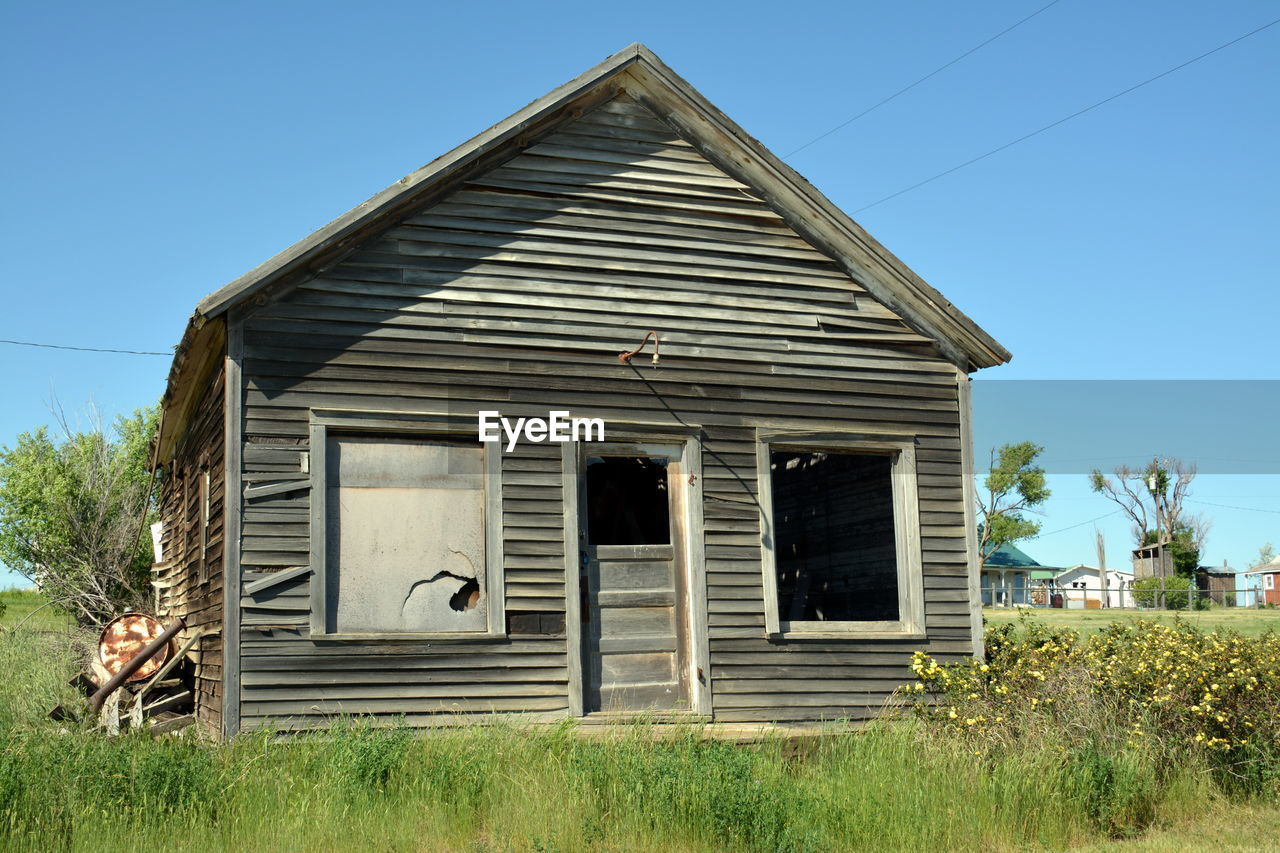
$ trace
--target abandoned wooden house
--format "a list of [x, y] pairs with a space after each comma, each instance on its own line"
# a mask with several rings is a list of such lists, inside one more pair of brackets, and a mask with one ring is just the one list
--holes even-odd
[[904, 679], [913, 649], [948, 658], [971, 654], [981, 645], [968, 421], [970, 372], [1009, 360], [1007, 351], [641, 45], [629, 47], [384, 191], [197, 304], [170, 373], [157, 449], [166, 474], [158, 586], [160, 616], [181, 615], [202, 636], [196, 668], [200, 722], [225, 736], [252, 729], [319, 727], [338, 714], [367, 714], [422, 725], [505, 713], [520, 720], [613, 719], [640, 711], [728, 722], [788, 722], [867, 718]]

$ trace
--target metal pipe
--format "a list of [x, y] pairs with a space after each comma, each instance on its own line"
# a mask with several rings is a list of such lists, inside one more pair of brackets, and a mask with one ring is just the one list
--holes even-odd
[[141, 705], [149, 691], [164, 678], [182, 659], [190, 650], [204, 635], [204, 630], [197, 630], [179, 649], [177, 653], [164, 663], [162, 667], [150, 678], [138, 692], [135, 700], [135, 704]]
[[168, 644], [172, 637], [185, 627], [185, 621], [180, 617], [145, 647], [92, 695], [89, 700], [89, 713], [97, 715], [106, 699], [143, 665]]
[[625, 364], [629, 364], [632, 358], [640, 353], [644, 348], [652, 336], [654, 343], [654, 352], [652, 358], [652, 364], [657, 365], [659, 361], [659, 351], [660, 345], [659, 336], [657, 331], [652, 330], [647, 332], [641, 343], [634, 351], [621, 353], [618, 356], [619, 361]]

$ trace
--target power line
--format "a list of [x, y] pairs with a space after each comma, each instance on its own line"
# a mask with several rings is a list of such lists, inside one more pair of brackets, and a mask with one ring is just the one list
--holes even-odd
[[941, 66], [852, 117], [784, 155], [783, 159], [787, 159], [867, 115], [974, 53], [1025, 23], [1061, 1], [1053, 0], [1051, 2]]
[[1045, 533], [1038, 533], [1035, 538], [1041, 538], [1059, 533], [1068, 531], [1103, 519], [1117, 514], [1121, 511], [1116, 510], [1089, 520], [1088, 520], [1066, 527]]
[[158, 356], [172, 356], [173, 352], [137, 351], [121, 349], [83, 347], [13, 340], [0, 339], [0, 344], [7, 344], [43, 348], [78, 351]]
[[1171, 74], [1280, 23], [1280, 19], [1276, 19], [1184, 62], [1082, 109], [946, 170], [853, 211], [853, 214], [858, 214], [980, 161], [1069, 121]]
[[1185, 499], [1189, 502], [1222, 508], [1227, 508], [1237, 510], [1251, 511], [1274, 514], [1280, 514], [1280, 510], [1276, 510], [1252, 507], [1246, 507], [1227, 505], [1187, 498]]

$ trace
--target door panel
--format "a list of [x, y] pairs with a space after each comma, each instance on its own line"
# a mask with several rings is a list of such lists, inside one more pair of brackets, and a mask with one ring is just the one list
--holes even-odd
[[685, 594], [682, 527], [677, 520], [684, 507], [679, 447], [628, 445], [595, 445], [584, 459], [581, 518], [591, 520], [583, 525], [584, 649], [584, 709], [588, 712], [628, 712], [688, 709]]

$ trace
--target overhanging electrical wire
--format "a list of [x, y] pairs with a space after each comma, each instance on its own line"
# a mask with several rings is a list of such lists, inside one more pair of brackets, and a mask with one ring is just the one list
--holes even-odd
[[1040, 538], [1071, 530], [1109, 517], [1118, 514], [1121, 510], [1116, 510], [1100, 516], [1066, 527], [1051, 531], [1047, 533], [1037, 533], [1035, 538]]
[[1274, 514], [1280, 514], [1280, 510], [1267, 509], [1263, 508], [1249, 507], [1226, 505], [1190, 498], [1186, 498], [1187, 502], [1210, 506], [1237, 510], [1250, 511]]
[[141, 351], [107, 348], [83, 347], [4, 339], [0, 339], [0, 344], [6, 344], [33, 347], [75, 351], [109, 353], [155, 356], [172, 356], [173, 352]]
[[853, 123], [893, 100], [1005, 35], [1058, 3], [1061, 0], [1053, 0], [1051, 2], [927, 74], [838, 125], [784, 155], [783, 159], [787, 159]]
[[1095, 103], [1002, 145], [869, 204], [852, 211], [856, 215], [978, 162], [1080, 116], [1212, 55], [1280, 23], [1280, 18], [1270, 22], [1207, 51], [1195, 57]]

